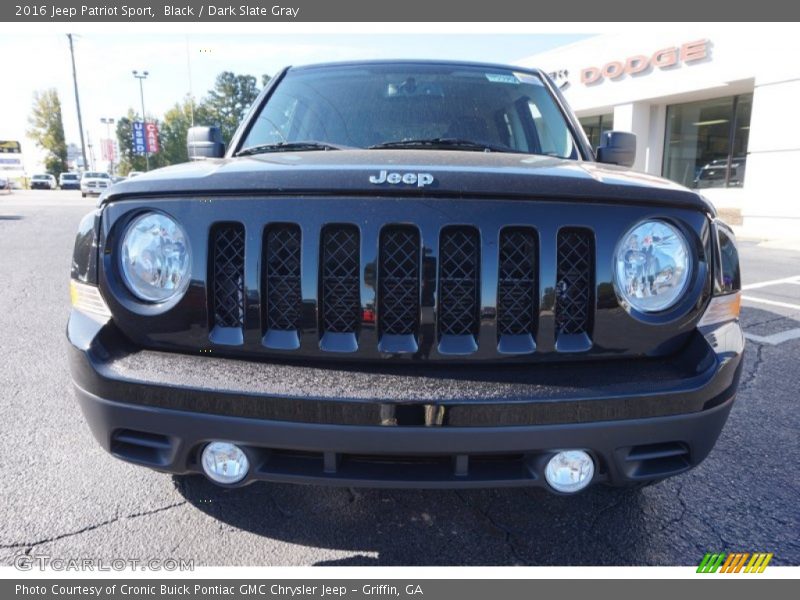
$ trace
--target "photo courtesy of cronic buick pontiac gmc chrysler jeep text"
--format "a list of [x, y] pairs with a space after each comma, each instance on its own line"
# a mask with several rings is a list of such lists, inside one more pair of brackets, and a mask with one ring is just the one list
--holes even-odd
[[739, 321], [740, 273], [734, 236], [703, 197], [664, 179], [632, 171], [636, 139], [629, 133], [607, 132], [594, 152], [559, 90], [539, 71], [506, 66], [445, 62], [393, 61], [333, 64], [286, 69], [269, 82], [225, 150], [216, 128], [195, 127], [187, 138], [192, 163], [156, 170], [103, 190], [97, 209], [82, 220], [74, 248], [68, 333], [72, 374], [82, 410], [98, 442], [118, 459], [177, 474], [201, 473], [222, 486], [239, 486], [258, 480], [355, 486], [428, 487], [541, 486], [558, 493], [575, 493], [594, 483], [639, 487], [697, 466], [709, 454], [732, 408], [745, 348]]

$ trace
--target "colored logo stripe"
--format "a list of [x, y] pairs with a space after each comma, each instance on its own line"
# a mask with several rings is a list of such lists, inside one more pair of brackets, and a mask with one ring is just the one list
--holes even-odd
[[697, 573], [715, 573], [726, 557], [725, 553], [706, 553], [703, 559], [697, 569]]
[[773, 553], [706, 553], [703, 558], [696, 571], [699, 573], [715, 573], [719, 570], [720, 573], [740, 573], [744, 567], [744, 573], [763, 573], [773, 556]]
[[754, 554], [744, 571], [746, 573], [762, 573], [773, 556], [773, 553], [758, 553]]
[[730, 573], [739, 572], [750, 555], [749, 553], [731, 553], [728, 557], [720, 572], [723, 573]]

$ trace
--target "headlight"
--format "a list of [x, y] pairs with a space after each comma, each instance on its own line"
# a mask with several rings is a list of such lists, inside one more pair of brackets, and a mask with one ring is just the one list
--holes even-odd
[[132, 293], [141, 299], [150, 302], [162, 302], [184, 293], [189, 283], [191, 267], [191, 254], [188, 239], [184, 231], [176, 221], [164, 214], [151, 212], [141, 215], [130, 223], [123, 238], [121, 248], [121, 270], [125, 283]]
[[686, 290], [691, 275], [692, 263], [688, 242], [681, 232], [674, 226], [663, 221], [650, 220], [637, 224], [624, 235], [617, 247], [615, 258], [615, 285], [618, 296], [636, 310], [647, 313], [651, 313], [665, 310], [676, 304]]

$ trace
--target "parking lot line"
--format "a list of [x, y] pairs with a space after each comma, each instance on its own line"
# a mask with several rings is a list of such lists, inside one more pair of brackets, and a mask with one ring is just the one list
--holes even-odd
[[749, 290], [772, 286], [786, 283], [793, 284], [793, 283], [800, 284], [800, 275], [796, 275], [790, 277], [753, 283], [742, 286], [742, 290]]
[[760, 303], [768, 305], [780, 307], [800, 311], [800, 304], [796, 304], [777, 301], [754, 297], [752, 296], [746, 296], [742, 295], [742, 300], [756, 303]]
[[745, 338], [754, 342], [774, 345], [778, 345], [790, 340], [800, 338], [800, 327], [765, 336], [761, 336], [749, 333], [745, 333]]

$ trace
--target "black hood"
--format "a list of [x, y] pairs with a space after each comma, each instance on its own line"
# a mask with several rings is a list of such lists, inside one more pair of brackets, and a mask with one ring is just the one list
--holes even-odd
[[[482, 198], [508, 199], [516, 198], [647, 203], [687, 206], [713, 213], [713, 207], [698, 194], [665, 179], [615, 166], [525, 154], [428, 150], [394, 150], [374, 149], [270, 153], [256, 156], [196, 161], [156, 170], [116, 184], [102, 196], [101, 203], [142, 196], [272, 194], [358, 196], [410, 195], [431, 197]], [[382, 171], [397, 173], [430, 174], [434, 182], [423, 186], [413, 183], [372, 183], [370, 177], [379, 177]]]

